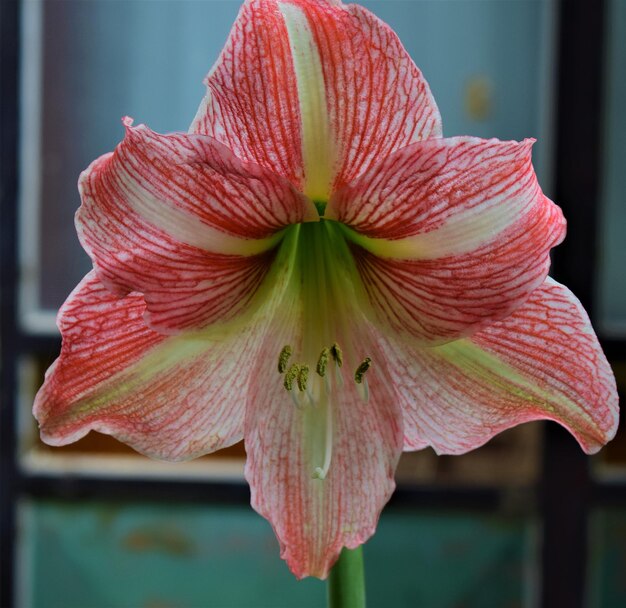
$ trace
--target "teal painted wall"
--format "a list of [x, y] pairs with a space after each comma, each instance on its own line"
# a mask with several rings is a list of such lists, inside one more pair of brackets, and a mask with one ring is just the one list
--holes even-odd
[[[297, 582], [279, 558], [278, 545], [268, 524], [248, 507], [201, 507], [186, 505], [31, 502], [21, 505], [19, 574], [20, 608], [309, 608], [325, 606], [325, 583], [312, 579]], [[413, 513], [393, 509], [383, 514], [377, 534], [365, 547], [369, 608], [455, 608], [522, 607], [531, 591], [531, 565], [534, 561], [533, 528], [530, 522], [517, 517], [440, 513]]]
[[591, 555], [589, 567], [589, 574], [590, 578], [588, 604], [589, 608], [617, 608], [626, 606], [626, 509], [611, 508], [598, 510], [593, 515], [590, 533], [591, 549]]

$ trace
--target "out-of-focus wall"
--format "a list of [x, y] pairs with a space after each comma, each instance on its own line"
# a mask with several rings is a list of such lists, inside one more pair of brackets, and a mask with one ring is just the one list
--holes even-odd
[[[26, 66], [32, 86], [24, 87], [24, 123], [32, 123], [37, 111], [41, 128], [25, 141], [24, 175], [29, 185], [38, 180], [39, 188], [28, 188], [22, 221], [32, 225], [24, 245], [23, 280], [32, 284], [22, 308], [48, 311], [48, 329], [54, 333], [54, 312], [89, 268], [89, 260], [80, 248], [73, 227], [73, 215], [80, 202], [76, 187], [77, 175], [95, 158], [112, 150], [124, 135], [120, 119], [126, 114], [160, 132], [187, 130], [205, 90], [201, 81], [220, 52], [239, 7], [239, 0], [174, 0], [148, 1], [70, 0], [47, 2], [31, 0], [25, 3], [25, 21], [40, 19], [41, 43], [40, 66]], [[443, 115], [444, 135], [471, 135], [509, 139], [538, 138], [533, 157], [544, 188], [549, 187], [549, 113], [552, 91], [552, 2], [548, 0], [370, 0], [363, 3], [394, 28], [430, 84]], [[33, 45], [34, 35], [25, 36], [26, 47]]]

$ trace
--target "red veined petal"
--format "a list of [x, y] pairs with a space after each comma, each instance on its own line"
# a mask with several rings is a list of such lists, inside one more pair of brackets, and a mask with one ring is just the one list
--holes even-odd
[[242, 8], [225, 47], [206, 79], [207, 93], [190, 130], [212, 135], [226, 144], [241, 158], [253, 161], [289, 179], [313, 199], [326, 201], [331, 190], [353, 179], [393, 151], [417, 140], [441, 135], [440, 116], [427, 84], [393, 31], [363, 7], [319, 0], [248, 0]]
[[560, 209], [544, 196], [537, 182], [531, 163], [530, 140], [521, 143], [463, 137], [419, 142], [399, 151], [332, 197], [325, 215], [348, 225], [347, 235], [354, 243], [355, 257], [371, 300], [381, 319], [394, 330], [431, 343], [448, 341], [473, 332], [512, 313], [546, 277], [550, 265], [549, 250], [564, 238], [565, 223]]
[[[307, 576], [325, 578], [343, 547], [355, 548], [363, 543], [374, 533], [380, 512], [394, 490], [394, 473], [402, 447], [401, 414], [383, 361], [376, 358], [367, 375], [369, 386], [369, 402], [364, 400], [353, 378], [355, 363], [354, 357], [378, 352], [367, 325], [354, 324], [339, 341], [344, 349], [343, 386], [333, 385], [331, 392], [331, 419], [332, 455], [327, 477], [323, 480], [313, 478], [314, 469], [322, 466], [324, 458], [323, 444], [328, 430], [324, 416], [326, 406], [306, 404], [299, 410], [283, 385], [283, 378], [276, 370], [278, 354], [285, 344], [293, 344], [295, 362], [301, 341], [300, 318], [295, 306], [287, 306], [279, 312], [274, 330], [269, 332], [263, 351], [268, 355], [251, 377], [245, 423], [246, 477], [250, 485], [252, 506], [271, 523], [281, 547], [281, 556], [298, 579]], [[334, 365], [327, 371], [334, 384]], [[297, 304], [297, 299], [291, 297], [289, 304]]]
[[615, 435], [618, 423], [618, 398], [614, 376], [581, 304], [567, 288], [548, 278], [542, 286], [533, 292], [527, 302], [509, 317], [467, 339], [434, 348], [419, 349], [389, 342], [389, 364], [404, 412], [405, 449], [420, 449], [430, 444], [438, 453], [459, 454], [477, 448], [501, 431], [527, 421], [545, 419], [556, 421], [569, 430], [588, 454], [596, 452]]
[[42, 439], [52, 445], [62, 445], [76, 441], [92, 430], [112, 435], [141, 452], [153, 457], [171, 460], [190, 459], [235, 443], [242, 438], [247, 381], [262, 341], [264, 325], [248, 325], [228, 336], [208, 336], [198, 333], [168, 337], [149, 329], [142, 320], [145, 305], [140, 294], [132, 294], [119, 299], [104, 288], [92, 270], [83, 280], [61, 308], [58, 320], [63, 338], [62, 354], [47, 373], [45, 382], [35, 400], [34, 413], [40, 424]]
[[314, 207], [285, 180], [253, 164], [242, 162], [220, 143], [207, 136], [181, 134], [159, 135], [142, 126], [133, 129], [127, 120], [127, 136], [114, 153], [99, 158], [82, 174], [79, 183], [82, 200], [76, 219], [79, 236], [105, 286], [120, 295], [133, 291], [144, 293], [147, 306], [146, 319], [153, 328], [166, 333], [205, 326], [234, 316], [245, 308], [263, 280], [274, 256], [272, 249], [281, 237], [278, 231], [288, 225], [317, 217]]

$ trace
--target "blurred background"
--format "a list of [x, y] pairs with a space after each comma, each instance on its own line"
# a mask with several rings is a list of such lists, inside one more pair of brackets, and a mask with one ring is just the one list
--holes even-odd
[[[56, 310], [91, 265], [76, 239], [72, 217], [80, 202], [76, 187], [77, 175], [96, 157], [113, 149], [123, 135], [120, 118], [126, 114], [160, 132], [186, 130], [205, 91], [201, 81], [220, 51], [239, 8], [238, 0], [7, 0], [0, 4], [0, 117], [2, 358], [0, 606], [27, 608], [266, 608], [324, 606], [325, 585], [315, 580], [296, 582], [283, 564], [270, 526], [251, 510], [243, 473], [244, 451], [241, 445], [187, 464], [169, 465], [147, 460], [109, 437], [92, 434], [72, 446], [51, 449], [40, 443], [30, 409], [45, 370], [58, 354], [60, 341], [54, 322]], [[394, 28], [429, 82], [441, 110], [445, 136], [465, 134], [504, 139], [537, 138], [533, 159], [544, 191], [564, 209], [569, 229], [568, 240], [555, 251], [553, 275], [572, 289], [587, 307], [617, 376], [623, 403], [626, 380], [626, 105], [626, 0], [375, 0], [362, 2]], [[548, 608], [617, 607], [626, 605], [626, 438], [623, 432], [595, 458], [586, 458], [572, 438], [554, 424], [535, 423], [512, 429], [466, 457], [438, 457], [430, 450], [404, 455], [398, 470], [398, 490], [383, 514], [378, 531], [365, 548], [369, 607], [473, 608], [539, 606]]]

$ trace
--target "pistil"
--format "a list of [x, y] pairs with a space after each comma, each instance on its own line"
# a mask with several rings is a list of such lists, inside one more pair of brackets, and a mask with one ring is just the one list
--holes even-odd
[[324, 461], [322, 467], [316, 467], [313, 473], [313, 478], [323, 480], [326, 478], [330, 467], [332, 456], [333, 434], [332, 410], [329, 401], [327, 404], [326, 417], [326, 421], [324, 453]]

